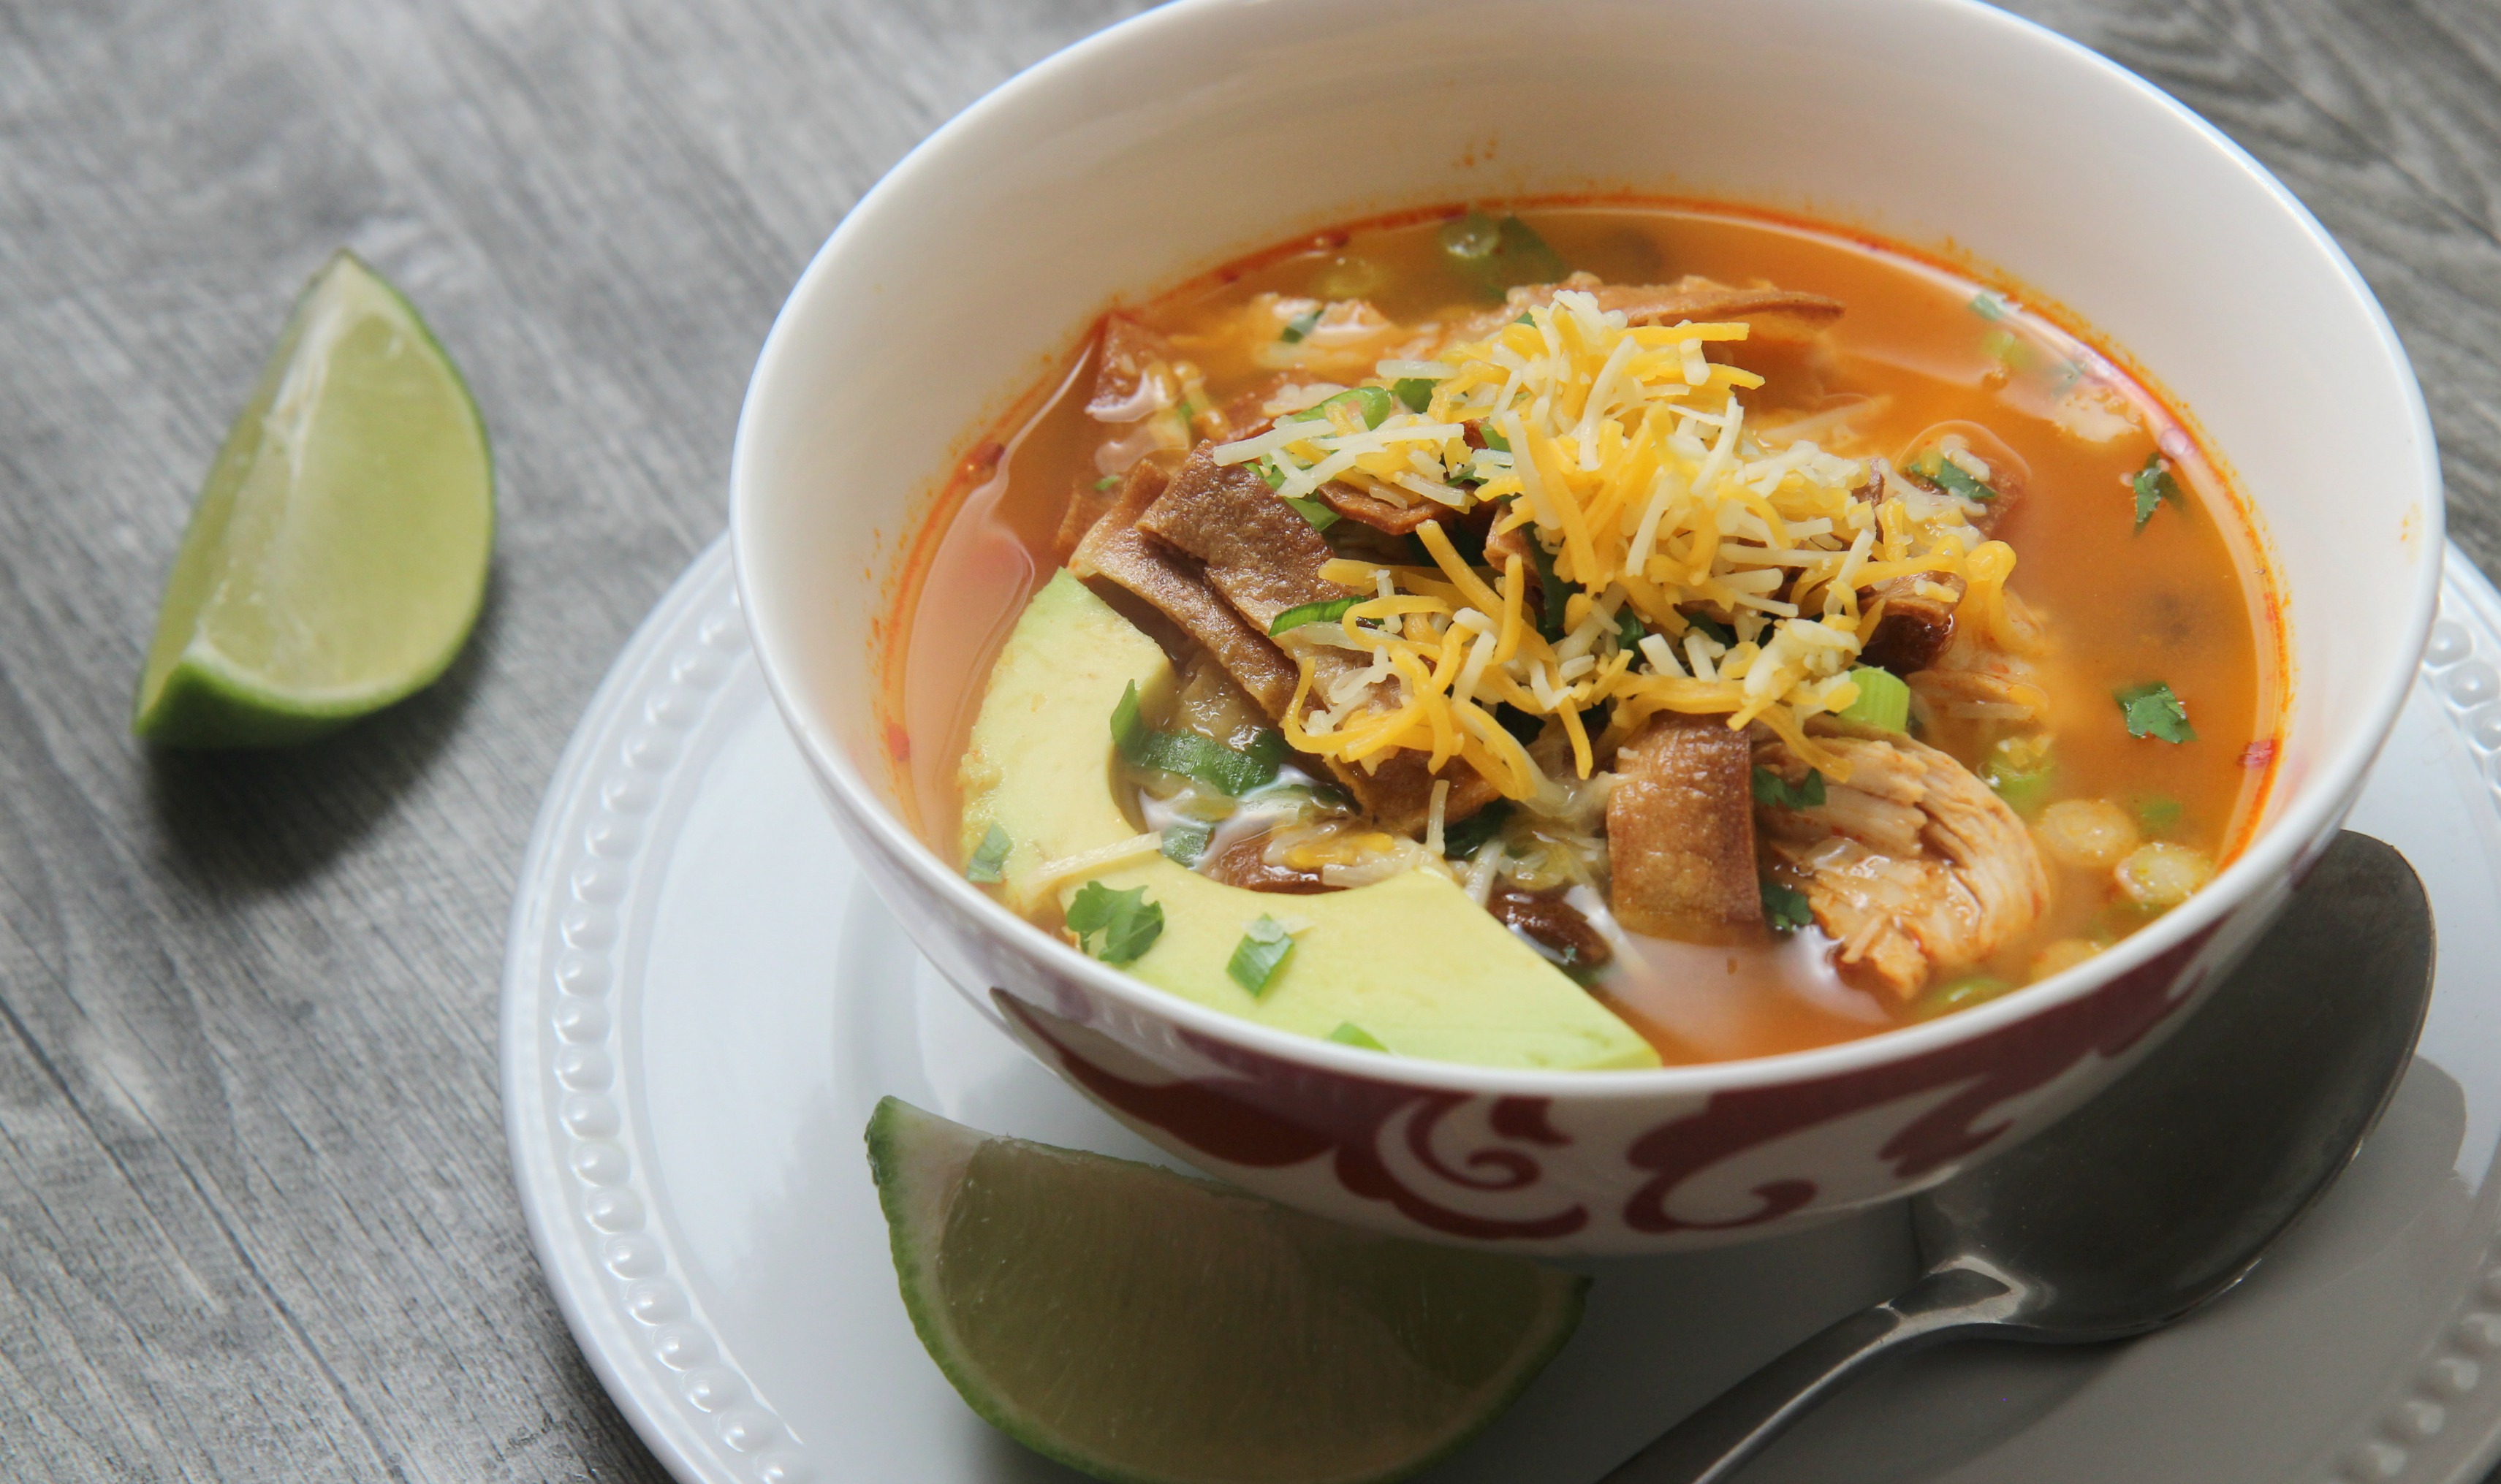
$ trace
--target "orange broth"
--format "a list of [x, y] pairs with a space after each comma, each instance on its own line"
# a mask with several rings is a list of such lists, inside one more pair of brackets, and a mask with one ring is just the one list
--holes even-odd
[[[2043, 619], [2052, 641], [2039, 679], [2051, 698], [2057, 765], [2050, 798], [2107, 799], [2148, 819], [2147, 834], [2227, 860], [2253, 831], [2271, 781], [2284, 690], [2280, 618], [2248, 514], [2184, 417], [2081, 332], [1961, 271], [1869, 239], [1725, 208], [1613, 203], [1516, 208], [1567, 263], [1615, 284], [1665, 281], [1686, 274], [1828, 295], [1848, 306], [1817, 364], [1778, 371], [1748, 402], [1775, 419], [1874, 398], [1825, 448], [1847, 456], [1895, 455], [1920, 431], [1952, 419], [1982, 423], [2030, 465], [2029, 491], [1994, 534], [2019, 555], [2010, 586]], [[950, 860], [957, 852], [954, 774], [996, 649], [1056, 561], [1054, 542], [1072, 491], [1094, 483], [1093, 449], [1106, 431], [1084, 415], [1092, 341], [1032, 392], [954, 475], [905, 565], [884, 641], [885, 736], [925, 840]], [[1811, 927], [1778, 942], [1728, 949], [1640, 939], [1642, 964], [1620, 963], [1592, 989], [1676, 1063], [1771, 1054], [1862, 1037], [1903, 1023], [1903, 1007], [1847, 982], [1828, 966], [1830, 940]], [[1258, 293], [1364, 298], [1397, 321], [1415, 323], [1483, 307], [1440, 251], [1436, 232], [1457, 206], [1377, 220], [1269, 249], [1182, 286], [1135, 312], [1146, 324], [1187, 343], [1217, 405], [1269, 373], [1195, 332]], [[2114, 941], [2151, 918], [2116, 897], [2107, 873], [2061, 866], [2045, 852], [2052, 898], [2042, 921], [1983, 967], [2020, 985], [2042, 944], [2063, 938]], [[2159, 678], [2184, 702], [2198, 736], [2181, 745], [2130, 736], [2113, 692]], [[2184, 499], [2164, 505], [2138, 530], [2131, 480], [2159, 445]], [[1993, 735], [1987, 721], [1934, 726], [1923, 739], [1977, 769]]]

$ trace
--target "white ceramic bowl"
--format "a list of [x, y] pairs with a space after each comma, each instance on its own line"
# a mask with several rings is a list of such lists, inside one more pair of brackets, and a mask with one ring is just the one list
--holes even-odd
[[[2338, 247], [2276, 180], [2211, 127], [2141, 80], [2045, 30], [1967, 0], [1178, 0], [1077, 45], [1010, 82], [932, 136], [858, 204], [801, 278], [759, 358], [737, 435], [731, 513], [741, 590], [766, 677], [839, 817], [915, 939], [948, 975], [1116, 1116], [1192, 1163], [1304, 1208], [1412, 1235], [1555, 1251], [1647, 1252], [1775, 1231], [1928, 1185], [2054, 1119], [2150, 1047], [2262, 927], [2342, 819], [2413, 676], [2434, 605], [2444, 537], [2437, 456], [2414, 377], [2380, 309]], [[1150, 989], [1009, 915], [906, 830], [874, 703], [887, 577], [953, 459], [1118, 296], [1132, 300], [1293, 233], [1404, 206], [1594, 189], [1723, 199], [1865, 226], [1910, 246], [1950, 246], [2035, 286], [2133, 354], [2197, 420], [2256, 503], [2288, 611], [2291, 697], [2277, 791], [2255, 842], [2192, 902], [2082, 968], [1945, 1020], [1790, 1056], [1646, 1072], [1530, 1073], [1392, 1059], [1259, 1028]]]

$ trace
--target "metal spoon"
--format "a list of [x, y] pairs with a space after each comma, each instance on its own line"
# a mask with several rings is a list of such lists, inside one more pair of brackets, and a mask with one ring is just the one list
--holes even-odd
[[2176, 1321], [2236, 1284], [2350, 1163], [2408, 1067], [2430, 994], [2434, 924], [2419, 879], [2392, 846], [2347, 831], [2329, 848], [2251, 955], [2173, 1038], [2090, 1104], [2012, 1151], [1911, 1203], [1924, 1275], [1901, 1295], [1815, 1335], [1671, 1429], [1610, 1475], [1602, 1484], [1708, 1484], [1726, 1479], [1809, 1409], [1882, 1358], [1961, 1336], [2086, 1343], [2140, 1335]]

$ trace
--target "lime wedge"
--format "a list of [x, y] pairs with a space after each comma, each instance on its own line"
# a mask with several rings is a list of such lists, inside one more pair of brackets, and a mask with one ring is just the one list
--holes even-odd
[[983, 1134], [887, 1098], [877, 1108], [866, 1135], [905, 1303], [924, 1346], [976, 1412], [1030, 1448], [1099, 1478], [1136, 1484], [1343, 1484], [1405, 1477], [1457, 1448], [1506, 1408], [1577, 1326], [1586, 1280], [1523, 1261], [1370, 1235], [1149, 1166]]
[[169, 578], [136, 699], [133, 731], [150, 742], [183, 746], [282, 745], [310, 740], [414, 692], [443, 673], [469, 633], [483, 601], [493, 528], [493, 476], [484, 426], [462, 379], [403, 295], [344, 249], [309, 284], [210, 472]]

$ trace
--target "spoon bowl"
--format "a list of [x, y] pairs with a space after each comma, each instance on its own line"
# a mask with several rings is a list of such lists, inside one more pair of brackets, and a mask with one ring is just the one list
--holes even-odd
[[2171, 1324], [2236, 1284], [2349, 1166], [2408, 1067], [2429, 1000], [2435, 953], [2433, 924], [2421, 883], [2397, 850], [2373, 839], [2345, 831], [2296, 890], [2283, 917], [2194, 1019], [2103, 1094], [2031, 1140], [1911, 1203], [1924, 1274], [1899, 1297], [1843, 1320], [1786, 1353], [1665, 1434], [1607, 1478], [1607, 1484], [1708, 1484], [1730, 1475], [1813, 1405], [1883, 1357], [1958, 1336], [2077, 1343], [2123, 1338]]

